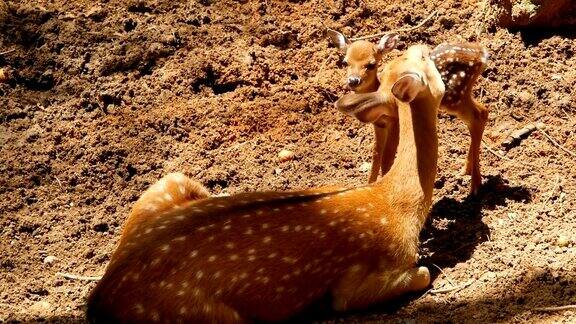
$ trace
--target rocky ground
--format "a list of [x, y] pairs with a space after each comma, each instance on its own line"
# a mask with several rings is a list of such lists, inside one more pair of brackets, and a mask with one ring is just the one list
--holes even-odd
[[[131, 205], [147, 187], [169, 171], [181, 171], [205, 184], [214, 194], [305, 188], [325, 184], [359, 185], [366, 182], [372, 141], [371, 128], [338, 113], [331, 104], [344, 92], [342, 54], [324, 39], [326, 26], [354, 36], [415, 25], [436, 8], [440, 14], [423, 28], [402, 35], [400, 49], [416, 43], [436, 44], [459, 39], [482, 42], [492, 55], [475, 94], [491, 109], [485, 140], [495, 155], [484, 146], [481, 157], [485, 183], [478, 199], [468, 198], [469, 178], [458, 173], [465, 159], [470, 136], [462, 121], [440, 114], [440, 166], [430, 224], [422, 235], [422, 263], [434, 270], [433, 290], [357, 313], [335, 314], [327, 310], [325, 301], [311, 307], [298, 321], [359, 322], [415, 320], [419, 322], [575, 322], [575, 310], [542, 311], [537, 308], [576, 304], [576, 242], [575, 181], [576, 121], [576, 42], [574, 29], [507, 30], [496, 26], [484, 1], [354, 1], [350, 0], [308, 1], [225, 1], [111, 0], [107, 1], [15, 0], [0, 8], [0, 304], [0, 321], [24, 321], [83, 322], [85, 299], [94, 283], [55, 276], [58, 271], [90, 276], [102, 274]], [[537, 122], [544, 125], [505, 150], [501, 145], [511, 132]], [[285, 148], [296, 153], [293, 160], [280, 162], [277, 153]]]

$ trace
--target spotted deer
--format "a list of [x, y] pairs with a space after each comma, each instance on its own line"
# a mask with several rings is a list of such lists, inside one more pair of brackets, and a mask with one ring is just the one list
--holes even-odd
[[[443, 100], [440, 109], [463, 120], [466, 124], [471, 135], [471, 140], [466, 163], [462, 173], [471, 176], [471, 193], [476, 194], [481, 186], [480, 151], [481, 140], [488, 117], [488, 109], [479, 102], [474, 99], [472, 91], [480, 74], [485, 70], [488, 54], [485, 48], [478, 44], [472, 43], [442, 43], [431, 52], [431, 58], [440, 72], [446, 87], [446, 96]], [[366, 93], [378, 88], [380, 82], [375, 68], [373, 73], [357, 74], [356, 70], [368, 61], [381, 62], [382, 56], [366, 50], [371, 43], [363, 40], [350, 43], [343, 34], [330, 30], [329, 35], [332, 42], [339, 48], [347, 50], [344, 61], [348, 66], [348, 85], [354, 93]], [[376, 181], [379, 173], [384, 174], [388, 171], [394, 160], [398, 138], [397, 121], [391, 114], [373, 121], [375, 140], [369, 183]], [[352, 106], [348, 111], [343, 107], [337, 107], [343, 111], [356, 117], [360, 120], [366, 122], [367, 114], [375, 114], [378, 110], [360, 111]], [[386, 50], [391, 51], [396, 44], [398, 35], [393, 32], [390, 36], [386, 35], [381, 39], [393, 39]], [[362, 84], [359, 92], [350, 82], [351, 76], [355, 80], [353, 84]], [[357, 75], [361, 80], [356, 80]]]
[[429, 210], [437, 165], [436, 113], [445, 88], [429, 56], [426, 46], [414, 46], [384, 68], [386, 72], [377, 95], [366, 94], [367, 99], [379, 99], [378, 104], [398, 113], [399, 125], [398, 155], [390, 171], [377, 182], [356, 188], [330, 187], [288, 192], [265, 192], [243, 193], [226, 197], [208, 197], [205, 189], [182, 174], [170, 174], [148, 189], [136, 203], [120, 240], [103, 277], [88, 298], [88, 317], [93, 322], [191, 322], [243, 323], [253, 321], [275, 321], [287, 319], [327, 293], [331, 293], [334, 308], [339, 311], [362, 308], [375, 303], [389, 300], [405, 293], [424, 289], [430, 284], [430, 273], [426, 267], [417, 267], [419, 234]]
[[[334, 30], [328, 29], [328, 35], [332, 43], [338, 48], [346, 53], [342, 62], [347, 66], [347, 74], [346, 83], [348, 87], [354, 93], [367, 93], [376, 91], [380, 84], [378, 77], [378, 68], [382, 61], [383, 56], [395, 48], [399, 37], [397, 33], [392, 33], [382, 36], [377, 44], [364, 40], [359, 40], [351, 43], [346, 36]], [[398, 124], [396, 114], [390, 115], [383, 115], [373, 123], [375, 138], [375, 144], [373, 148], [372, 164], [369, 179], [369, 183], [375, 182], [381, 169], [383, 175], [389, 170], [393, 163], [398, 141]]]

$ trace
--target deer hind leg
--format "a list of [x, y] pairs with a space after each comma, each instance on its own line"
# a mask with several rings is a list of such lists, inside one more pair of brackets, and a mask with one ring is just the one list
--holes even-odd
[[171, 209], [178, 205], [191, 201], [209, 197], [209, 193], [207, 189], [199, 183], [190, 179], [182, 173], [170, 173], [162, 178], [145, 191], [135, 204], [127, 221], [124, 229], [125, 233], [132, 227], [136, 225], [142, 220], [151, 215], [155, 215]]
[[335, 310], [342, 311], [365, 308], [373, 304], [393, 299], [407, 293], [423, 290], [430, 285], [430, 273], [427, 267], [418, 267], [405, 270], [395, 270], [371, 272], [362, 267], [358, 269], [352, 269], [342, 280], [333, 292], [333, 305]]
[[387, 134], [382, 157], [381, 175], [385, 175], [389, 171], [392, 166], [395, 159], [397, 149], [399, 140], [399, 125], [397, 120], [392, 119], [387, 122]]
[[368, 183], [372, 183], [376, 181], [380, 170], [383, 165], [384, 156], [386, 149], [386, 143], [388, 130], [387, 125], [378, 126], [374, 124], [374, 131], [375, 143], [373, 149], [372, 162], [369, 180], [368, 179]]
[[470, 132], [471, 140], [466, 163], [464, 170], [464, 174], [471, 175], [471, 194], [477, 194], [482, 182], [480, 166], [480, 150], [483, 134], [488, 117], [488, 110], [480, 103], [471, 98], [462, 103], [461, 117], [465, 122]]

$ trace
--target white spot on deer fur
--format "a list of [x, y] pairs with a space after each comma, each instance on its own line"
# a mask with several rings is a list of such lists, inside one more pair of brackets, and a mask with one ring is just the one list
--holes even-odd
[[216, 259], [217, 258], [216, 255], [213, 255], [208, 258], [208, 262], [214, 262]]
[[296, 225], [298, 226], [295, 226], [294, 230], [297, 232], [299, 232], [302, 228], [302, 226], [300, 225]]
[[337, 222], [336, 221], [332, 221], [327, 225], [331, 226], [335, 226]]
[[256, 250], [254, 249], [249, 249], [248, 252], [248, 254], [254, 254]]
[[136, 304], [134, 307], [137, 314], [142, 314], [144, 312], [144, 308], [142, 304]]
[[204, 312], [208, 313], [212, 312], [210, 311], [212, 310], [210, 305], [206, 304], [204, 306]]
[[189, 257], [192, 258], [196, 257], [198, 253], [198, 251], [196, 250], [194, 250], [190, 252]]
[[284, 291], [286, 289], [282, 286], [280, 286], [276, 288], [276, 292], [277, 292], [279, 293]]
[[154, 266], [160, 262], [160, 258], [156, 258], [151, 262], [151, 266]]
[[231, 225], [226, 224], [228, 225], [223, 226], [223, 230], [229, 230], [231, 227]]
[[288, 225], [284, 225], [283, 227], [282, 225], [281, 231], [283, 232], [287, 232], [289, 230], [289, 226]]
[[244, 279], [249, 275], [245, 272], [244, 272], [240, 274], [239, 278], [242, 279]]
[[273, 211], [276, 212], [280, 211], [280, 208], [274, 208]]
[[245, 219], [251, 217], [251, 215], [250, 214], [246, 214], [241, 217]]
[[255, 213], [257, 214], [255, 215], [261, 215], [265, 212], [261, 209]]
[[152, 311], [151, 313], [151, 317], [153, 321], [159, 321], [160, 319], [159, 313], [156, 311]]
[[221, 273], [221, 271], [216, 271], [213, 276], [213, 277], [217, 279], [218, 278], [220, 277]]
[[257, 258], [255, 256], [251, 255], [247, 257], [248, 261], [253, 261]]
[[460, 77], [463, 78], [467, 75], [466, 74], [464, 71], [461, 71], [459, 74]]
[[207, 240], [210, 242], [214, 240], [214, 236], [209, 236]]
[[180, 316], [181, 315], [185, 315], [187, 313], [187, 309], [186, 306], [182, 306], [179, 311]]
[[185, 292], [184, 290], [180, 290], [177, 292], [177, 296], [182, 296], [186, 293]]
[[263, 243], [269, 243], [271, 241], [271, 237], [270, 236], [266, 236], [265, 238], [264, 236]]
[[200, 227], [195, 231], [201, 232], [206, 230], [206, 227], [204, 226]]
[[151, 228], [147, 228], [144, 232], [145, 234], [149, 234], [152, 230]]
[[229, 259], [233, 261], [238, 259], [238, 255], [234, 254], [232, 255], [230, 255]]
[[253, 232], [252, 228], [248, 227], [250, 228], [247, 228], [245, 232], [244, 233], [244, 234], [249, 235], [253, 234]]
[[168, 202], [172, 202], [173, 200], [173, 198], [171, 194], [167, 193], [164, 194], [164, 199]]
[[167, 244], [166, 244], [162, 246], [161, 249], [163, 252], [166, 252], [170, 250], [170, 246]]
[[181, 236], [174, 238], [173, 241], [184, 241], [186, 238], [186, 236]]
[[283, 257], [282, 260], [283, 261], [287, 263], [294, 264], [295, 264], [297, 260], [289, 257]]
[[325, 209], [321, 209], [320, 212], [320, 214], [326, 214], [327, 212], [327, 210]]
[[178, 220], [184, 220], [185, 218], [185, 216], [183, 215], [178, 215], [174, 217]]
[[203, 271], [199, 270], [201, 271], [199, 271], [196, 273], [196, 277], [197, 279], [201, 279], [202, 278], [204, 274]]
[[262, 282], [265, 284], [267, 284], [269, 281], [270, 280], [268, 276], [267, 278], [266, 276], [262, 278]]
[[268, 223], [264, 223], [261, 225], [262, 229], [266, 229], [270, 226], [269, 225]]
[[158, 208], [155, 204], [151, 204], [149, 205], [145, 208], [147, 211], [154, 212], [158, 210]]
[[447, 62], [451, 63], [454, 62], [454, 58], [450, 57], [447, 59]]
[[270, 253], [268, 256], [268, 258], [275, 258], [277, 255], [277, 253]]

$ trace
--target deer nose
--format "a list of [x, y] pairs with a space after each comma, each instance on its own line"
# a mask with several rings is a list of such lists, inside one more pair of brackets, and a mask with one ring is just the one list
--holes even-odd
[[350, 76], [347, 81], [349, 86], [351, 87], [355, 87], [359, 85], [361, 82], [361, 81], [360, 77], [356, 76]]

